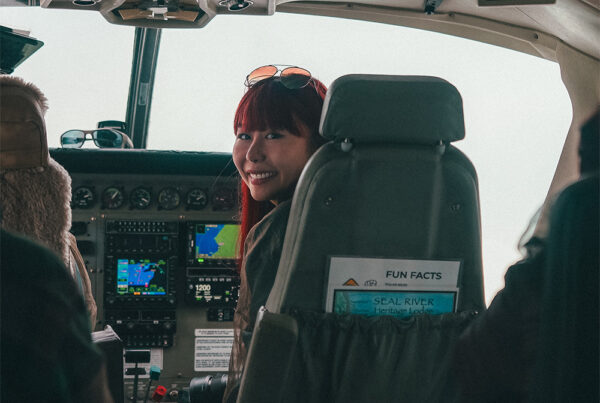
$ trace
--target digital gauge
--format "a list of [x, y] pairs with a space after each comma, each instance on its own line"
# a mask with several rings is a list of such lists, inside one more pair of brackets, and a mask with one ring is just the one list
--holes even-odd
[[198, 277], [188, 271], [186, 299], [190, 304], [197, 305], [205, 305], [212, 306], [216, 305], [224, 307], [227, 306], [234, 308], [238, 300], [239, 288], [240, 281], [238, 275], [198, 276]]
[[74, 189], [72, 199], [72, 204], [73, 208], [87, 209], [92, 207], [95, 202], [95, 194], [91, 187], [82, 186]]
[[180, 195], [178, 191], [174, 188], [163, 188], [158, 195], [158, 204], [160, 208], [166, 210], [170, 210], [174, 209], [179, 206], [180, 202]]
[[218, 211], [224, 211], [231, 210], [235, 205], [235, 193], [233, 189], [229, 188], [222, 187], [216, 189], [212, 197], [213, 210]]
[[110, 209], [117, 209], [122, 206], [124, 201], [124, 197], [123, 190], [120, 188], [112, 186], [107, 188], [103, 191], [102, 198], [102, 204], [103, 208]]
[[148, 188], [142, 187], [138, 187], [131, 191], [130, 198], [130, 204], [132, 208], [137, 209], [146, 209], [150, 205], [151, 201], [151, 192]]
[[187, 193], [186, 200], [186, 205], [188, 209], [195, 210], [201, 210], [206, 206], [208, 201], [208, 197], [206, 191], [202, 189], [198, 188], [193, 188]]

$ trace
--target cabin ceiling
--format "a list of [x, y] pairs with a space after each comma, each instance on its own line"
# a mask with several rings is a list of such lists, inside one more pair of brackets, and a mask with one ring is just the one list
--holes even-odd
[[[272, 15], [275, 11], [359, 19], [407, 26], [451, 34], [504, 46], [551, 59], [553, 54], [535, 48], [552, 48], [556, 39], [600, 61], [600, 0], [365, 0], [354, 2], [339, 0], [319, 0], [305, 1], [283, 0], [0, 0], [0, 5], [39, 5], [44, 8], [61, 8], [99, 11], [109, 22], [116, 24], [160, 28], [201, 28], [218, 15]], [[533, 42], [529, 47], [513, 43], [507, 38], [516, 35], [520, 42]], [[429, 16], [425, 12], [426, 5], [435, 5], [435, 12]], [[538, 45], [527, 36], [544, 36]], [[499, 33], [502, 38], [493, 40], [485, 39], [493, 33]], [[241, 10], [229, 11], [245, 3], [252, 3]], [[518, 29], [526, 29], [522, 33]]]
[[[503, 1], [469, 0], [443, 0], [436, 3], [441, 3], [435, 10], [436, 15], [447, 15], [452, 14], [473, 17], [479, 20], [479, 25], [484, 26], [488, 22], [496, 22], [515, 27], [520, 27], [532, 30], [555, 37], [561, 41], [595, 58], [600, 59], [600, 6], [600, 0], [557, 0], [552, 4], [522, 4], [535, 2], [535, 0], [515, 1], [507, 0]], [[301, 12], [300, 5], [325, 5], [329, 4], [344, 5], [350, 4], [384, 8], [392, 12], [397, 10], [407, 15], [414, 14], [415, 18], [420, 15], [423, 22], [427, 19], [424, 12], [426, 0], [365, 0], [354, 3], [342, 0], [314, 1], [298, 1], [280, 0], [277, 6], [277, 11]], [[497, 6], [481, 6], [477, 3], [496, 3], [495, 2], [509, 3], [513, 5]], [[435, 14], [430, 19], [435, 22]], [[494, 29], [491, 23], [489, 29]], [[421, 22], [425, 28], [426, 23]], [[439, 32], [445, 31], [440, 28]]]

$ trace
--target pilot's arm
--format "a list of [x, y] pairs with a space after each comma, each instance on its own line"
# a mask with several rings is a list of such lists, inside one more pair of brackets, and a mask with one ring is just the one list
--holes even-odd
[[510, 267], [505, 275], [505, 287], [497, 294], [487, 310], [479, 314], [462, 335], [457, 347], [456, 361], [464, 402], [493, 402], [508, 401], [515, 402], [524, 401], [527, 397], [537, 351], [536, 349], [539, 326], [542, 274], [545, 258], [545, 252], [541, 249], [534, 254]]

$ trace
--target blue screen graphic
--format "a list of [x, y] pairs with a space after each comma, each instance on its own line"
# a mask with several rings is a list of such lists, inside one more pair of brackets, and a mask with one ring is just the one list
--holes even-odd
[[204, 259], [234, 259], [236, 256], [236, 248], [240, 225], [236, 224], [197, 224], [195, 229], [194, 244], [194, 258], [200, 261]]
[[165, 260], [160, 260], [152, 261], [148, 259], [117, 259], [117, 293], [120, 295], [166, 295], [167, 289], [167, 266]]

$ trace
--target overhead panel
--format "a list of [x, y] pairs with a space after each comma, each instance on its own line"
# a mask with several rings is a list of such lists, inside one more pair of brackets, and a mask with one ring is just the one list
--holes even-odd
[[109, 22], [120, 25], [126, 25], [149, 28], [200, 28], [204, 26], [217, 14], [273, 15], [275, 11], [275, 0], [223, 0], [219, 1], [209, 0], [79, 0], [41, 0], [41, 7], [46, 8], [75, 9], [97, 11], [101, 13]]
[[554, 4], [557, 0], [478, 0], [478, 6], [482, 7], [489, 6], [517, 6], [545, 4]]
[[165, 21], [174, 20], [190, 22], [195, 22], [205, 15], [205, 12], [201, 10], [196, 2], [188, 3], [173, 0], [165, 1], [140, 1], [126, 2], [119, 8], [113, 10], [113, 14], [121, 17], [123, 21], [136, 20], [152, 20]]

